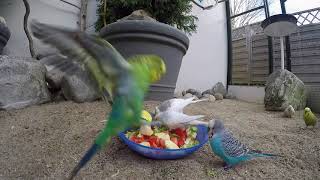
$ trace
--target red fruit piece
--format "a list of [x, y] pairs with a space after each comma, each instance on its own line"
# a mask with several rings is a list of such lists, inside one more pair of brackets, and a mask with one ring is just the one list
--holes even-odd
[[173, 142], [177, 145], [178, 145], [178, 138], [176, 137], [172, 137], [169, 139]]
[[161, 139], [159, 141], [159, 147], [161, 148], [165, 148], [165, 140]]

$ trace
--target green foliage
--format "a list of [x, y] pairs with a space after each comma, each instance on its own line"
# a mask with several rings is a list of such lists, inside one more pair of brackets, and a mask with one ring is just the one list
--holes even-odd
[[104, 13], [104, 4], [105, 0], [98, 0], [98, 6], [97, 13], [99, 17], [95, 25], [96, 31], [99, 31], [104, 25], [104, 17], [107, 24], [114, 22], [126, 16], [130, 15], [133, 11], [142, 9], [149, 13], [154, 18], [158, 21], [164, 23], [174, 26], [179, 29], [189, 34], [196, 32], [196, 22], [198, 19], [196, 16], [190, 15], [192, 8], [192, 0], [106, 0], [106, 13]]

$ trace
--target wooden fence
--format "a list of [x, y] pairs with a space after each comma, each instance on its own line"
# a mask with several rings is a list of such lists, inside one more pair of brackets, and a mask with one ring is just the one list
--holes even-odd
[[[309, 92], [309, 96], [308, 105], [316, 108], [319, 113], [320, 111], [320, 8], [318, 8], [300, 12], [294, 14], [298, 19], [298, 24], [299, 26], [297, 32], [290, 35], [291, 57], [291, 64], [292, 72], [296, 75], [307, 85]], [[264, 35], [260, 26], [260, 22], [246, 27], [243, 27], [233, 30], [233, 41], [232, 43], [233, 47], [232, 84], [237, 85], [264, 85], [269, 74], [268, 70], [269, 65], [268, 56], [269, 51], [268, 48], [268, 41], [267, 36]], [[280, 69], [280, 42], [279, 38], [273, 38], [273, 58], [274, 70]]]

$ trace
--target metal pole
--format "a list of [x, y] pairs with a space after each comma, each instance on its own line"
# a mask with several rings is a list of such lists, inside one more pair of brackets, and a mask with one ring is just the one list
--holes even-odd
[[281, 70], [284, 70], [284, 57], [285, 59], [284, 54], [284, 37], [280, 37], [280, 41], [281, 51]]
[[231, 21], [230, 16], [231, 18], [230, 11], [230, 5], [229, 0], [228, 0], [226, 1], [225, 2], [226, 16], [227, 34], [227, 39], [228, 57], [227, 75], [227, 88], [228, 90], [228, 85], [231, 85], [232, 83], [232, 40]]
[[[285, 37], [286, 49], [286, 58], [287, 70], [290, 71], [291, 71], [291, 52], [290, 41], [290, 37], [288, 36]], [[282, 14], [286, 14], [285, 2], [288, 0], [280, 0], [280, 2]]]
[[[268, 48], [269, 54], [268, 52], [269, 66], [269, 73], [270, 75], [273, 71], [273, 42], [272, 37], [268, 36]], [[270, 16], [269, 11], [268, 0], [262, 0], [264, 1], [265, 13], [265, 17], [268, 18]]]
[[286, 14], [286, 10], [285, 5], [286, 0], [280, 0], [281, 10], [283, 14]]

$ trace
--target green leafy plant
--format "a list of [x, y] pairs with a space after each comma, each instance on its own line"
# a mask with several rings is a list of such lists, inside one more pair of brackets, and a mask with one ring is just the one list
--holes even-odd
[[154, 18], [158, 21], [175, 27], [189, 34], [196, 32], [197, 27], [196, 22], [199, 19], [195, 16], [190, 14], [192, 9], [192, 0], [98, 0], [98, 6], [97, 13], [99, 17], [95, 25], [96, 32], [98, 31], [107, 24], [117, 21], [117, 20], [129, 15], [136, 10], [143, 10], [149, 13]]

